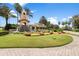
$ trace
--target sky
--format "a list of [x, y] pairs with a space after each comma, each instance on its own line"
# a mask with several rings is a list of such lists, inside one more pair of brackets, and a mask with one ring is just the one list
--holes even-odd
[[[50, 21], [50, 23], [54, 24], [58, 24], [58, 21], [62, 22], [63, 21], [68, 21], [69, 19], [70, 18], [75, 15], [79, 14], [79, 3], [20, 3], [20, 4], [24, 9], [26, 7], [30, 9], [33, 14], [33, 18], [29, 18], [30, 24], [38, 23], [41, 17], [41, 16], [45, 16], [48, 21]], [[15, 9], [13, 5], [15, 4], [12, 3], [7, 3], [6, 5], [12, 9], [11, 13], [15, 14], [16, 16], [16, 12]], [[12, 24], [16, 24], [17, 22], [17, 18], [11, 18], [13, 17], [9, 18], [8, 22]], [[5, 18], [1, 17], [0, 18], [0, 26], [5, 26]]]

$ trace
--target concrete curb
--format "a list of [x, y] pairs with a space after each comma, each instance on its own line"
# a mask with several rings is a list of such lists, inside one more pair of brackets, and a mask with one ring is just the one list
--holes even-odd
[[75, 36], [79, 36], [79, 33], [75, 32], [68, 31], [64, 31], [68, 34], [75, 35]]

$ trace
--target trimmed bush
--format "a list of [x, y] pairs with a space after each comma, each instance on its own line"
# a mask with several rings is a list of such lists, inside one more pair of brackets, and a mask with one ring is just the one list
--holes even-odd
[[44, 33], [42, 32], [40, 32], [40, 35], [44, 35]]
[[18, 25], [16, 24], [11, 24], [11, 29], [16, 29]]
[[59, 28], [57, 32], [63, 32], [63, 29], [60, 28], [60, 30]]
[[24, 34], [24, 32], [13, 32], [13, 34]]
[[17, 27], [17, 25], [15, 24], [7, 24], [4, 29], [9, 31], [9, 29], [16, 29]]
[[53, 32], [50, 32], [50, 34], [53, 34]]
[[55, 32], [56, 32], [59, 30], [57, 29], [52, 30]]
[[7, 31], [2, 31], [4, 32], [0, 32], [0, 36], [9, 34], [9, 32]]
[[61, 32], [58, 32], [58, 34], [61, 34]]
[[79, 29], [75, 29], [72, 31], [79, 32]]
[[11, 24], [7, 24], [4, 29], [9, 31], [10, 28], [11, 30]]
[[23, 34], [26, 36], [31, 36], [31, 33], [27, 32]]

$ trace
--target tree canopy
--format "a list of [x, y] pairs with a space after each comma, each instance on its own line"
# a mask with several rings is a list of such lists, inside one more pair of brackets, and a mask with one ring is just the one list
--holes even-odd
[[47, 23], [47, 18], [46, 20], [45, 16], [42, 16], [40, 19], [39, 23], [46, 25]]
[[76, 15], [72, 17], [72, 23], [74, 28], [78, 28], [79, 30], [79, 15]]

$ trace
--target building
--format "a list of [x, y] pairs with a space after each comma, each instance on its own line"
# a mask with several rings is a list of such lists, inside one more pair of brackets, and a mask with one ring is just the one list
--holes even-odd
[[30, 24], [29, 26], [28, 22], [29, 24], [27, 13], [25, 10], [23, 10], [20, 17], [19, 24], [19, 31], [21, 32], [28, 31], [26, 32], [31, 31], [32, 33], [32, 31], [36, 32], [37, 31], [44, 31], [45, 28], [46, 30], [46, 26], [43, 24], [38, 23], [36, 24]]
[[44, 24], [36, 23], [37, 24], [33, 24], [29, 25], [31, 31], [38, 32], [36, 31], [40, 32], [38, 31], [43, 31], [47, 28], [46, 27]]

